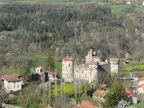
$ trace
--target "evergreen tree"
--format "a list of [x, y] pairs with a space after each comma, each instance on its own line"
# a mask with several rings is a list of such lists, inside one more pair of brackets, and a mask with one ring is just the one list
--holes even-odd
[[123, 85], [118, 81], [114, 82], [112, 83], [114, 84], [112, 84], [110, 89], [105, 98], [105, 101], [103, 105], [104, 108], [114, 108], [119, 104], [117, 103], [123, 99], [125, 100], [126, 98], [126, 94], [125, 94]]
[[55, 62], [53, 57], [51, 56], [49, 56], [46, 61], [46, 69], [50, 71], [54, 71], [55, 67]]

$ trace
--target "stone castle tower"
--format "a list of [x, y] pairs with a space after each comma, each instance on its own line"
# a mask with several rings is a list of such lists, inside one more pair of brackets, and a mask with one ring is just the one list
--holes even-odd
[[100, 81], [104, 80], [100, 78], [105, 78], [102, 76], [106, 76], [106, 74], [115, 75], [119, 73], [119, 59], [117, 58], [110, 58], [108, 62], [108, 60], [103, 61], [102, 62], [101, 57], [97, 56], [95, 50], [93, 53], [92, 48], [88, 53], [88, 55], [86, 57], [86, 62], [81, 64], [75, 64], [74, 66], [74, 60], [70, 57], [68, 57], [68, 56], [62, 59], [62, 78], [63, 78], [65, 82], [71, 82], [78, 79], [78, 80], [87, 81], [89, 83], [91, 83], [96, 82], [102, 80]]
[[89, 65], [89, 82], [88, 80], [89, 83], [94, 82], [96, 81], [97, 83], [98, 75], [98, 69], [99, 63], [97, 62], [90, 62]]
[[74, 77], [74, 62], [72, 58], [67, 56], [68, 57], [63, 58], [62, 63], [62, 78], [63, 78], [65, 82], [72, 82]]
[[110, 58], [110, 67], [111, 75], [117, 75], [119, 72], [119, 59], [117, 58]]

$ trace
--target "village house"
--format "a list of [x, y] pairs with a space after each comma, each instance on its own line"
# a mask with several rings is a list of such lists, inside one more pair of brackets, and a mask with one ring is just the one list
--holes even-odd
[[131, 4], [133, 0], [125, 0], [126, 4]]
[[144, 94], [144, 77], [143, 77], [138, 81], [138, 85], [137, 90], [138, 94]]
[[4, 87], [3, 85], [5, 91], [8, 93], [9, 93], [20, 90], [22, 89], [23, 79], [24, 78], [20, 76], [15, 74], [9, 75], [5, 74], [1, 76], [1, 79], [4, 83]]
[[73, 108], [99, 108], [95, 106], [91, 103], [92, 102], [86, 101], [84, 102], [83, 102], [79, 105], [74, 106]]
[[53, 107], [49, 105], [44, 108], [51, 108]]
[[104, 102], [106, 100], [104, 99], [106, 95], [106, 91], [105, 90], [101, 90], [100, 89], [96, 90], [93, 94], [93, 99], [97, 101], [99, 103]]
[[42, 66], [40, 66], [36, 68], [36, 73], [41, 77], [39, 79], [43, 82], [55, 82], [53, 81], [57, 79], [56, 76], [57, 74], [54, 72], [47, 71], [43, 71], [43, 70]]
[[139, 96], [135, 93], [134, 94], [130, 88], [125, 88], [125, 92], [127, 96], [128, 102], [130, 102], [130, 104], [137, 104], [140, 100]]
[[103, 81], [106, 75], [117, 75], [119, 72], [119, 59], [117, 58], [110, 58], [108, 62], [108, 60], [103, 60], [101, 57], [97, 56], [96, 52], [91, 49], [88, 53], [87, 57], [86, 55], [86, 59], [85, 63], [79, 64], [75, 64], [74, 60], [73, 59], [73, 58], [68, 56], [62, 59], [62, 78], [63, 78], [65, 82], [72, 82], [76, 80], [86, 81], [90, 84], [92, 84], [94, 82], [99, 82]]

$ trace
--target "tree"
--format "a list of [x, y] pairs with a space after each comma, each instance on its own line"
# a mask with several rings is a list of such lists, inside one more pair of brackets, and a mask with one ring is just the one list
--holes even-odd
[[45, 68], [50, 71], [54, 71], [55, 67], [55, 62], [53, 57], [51, 56], [49, 56], [46, 61], [46, 67]]
[[112, 84], [110, 89], [105, 98], [105, 101], [103, 105], [104, 108], [114, 108], [119, 104], [117, 103], [123, 99], [124, 100], [126, 100], [126, 95], [124, 91], [124, 86], [119, 82], [121, 81], [114, 81], [116, 82], [112, 82], [114, 83]]

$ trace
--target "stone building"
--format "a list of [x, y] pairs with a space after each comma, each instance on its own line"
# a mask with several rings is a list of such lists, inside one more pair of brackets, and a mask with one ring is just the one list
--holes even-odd
[[49, 71], [44, 71], [42, 66], [40, 64], [40, 66], [36, 68], [36, 74], [40, 75], [39, 76], [39, 79], [43, 82], [41, 83], [50, 82], [54, 82], [54, 80], [58, 79], [56, 78], [57, 74], [57, 73]]
[[110, 58], [108, 62], [108, 60], [103, 61], [101, 57], [97, 56], [96, 52], [91, 49], [88, 53], [88, 55], [86, 57], [86, 62], [81, 64], [75, 64], [73, 58], [69, 57], [68, 56], [62, 59], [62, 78], [63, 78], [65, 82], [72, 82], [76, 79], [87, 81], [89, 83], [91, 83], [95, 81], [98, 82], [102, 82], [105, 77], [109, 74], [110, 75], [114, 75], [119, 73], [119, 59], [117, 58]]

